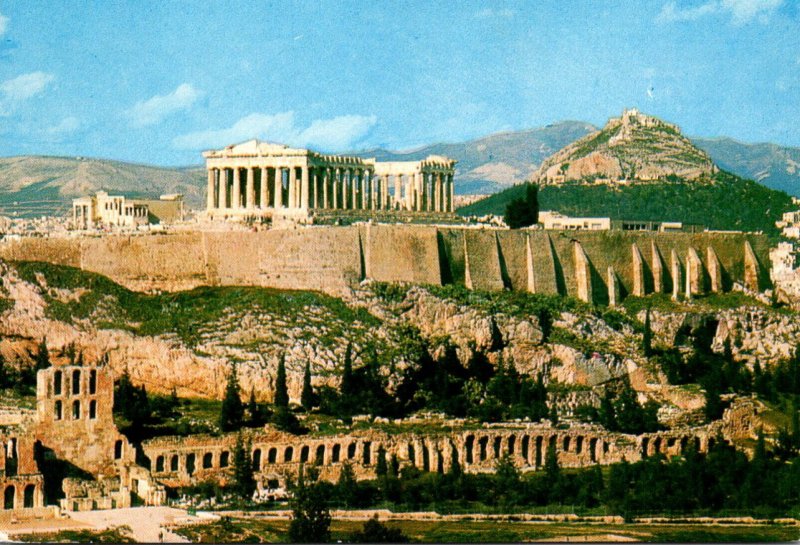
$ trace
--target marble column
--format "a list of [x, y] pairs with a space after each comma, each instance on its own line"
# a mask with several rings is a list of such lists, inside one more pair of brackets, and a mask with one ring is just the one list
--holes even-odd
[[227, 188], [228, 182], [227, 169], [222, 167], [219, 171], [219, 198], [218, 209], [225, 209], [228, 207], [227, 200]]
[[232, 204], [231, 208], [236, 209], [241, 208], [241, 189], [240, 168], [236, 166], [233, 170], [233, 179]]
[[323, 171], [323, 185], [322, 189], [323, 201], [323, 208], [327, 209], [330, 206], [329, 201], [329, 193], [328, 186], [330, 182], [331, 174], [331, 168], [325, 168]]
[[447, 211], [452, 213], [454, 210], [454, 175], [449, 173], [448, 178], [449, 198], [448, 203], [448, 207]]
[[282, 167], [275, 167], [274, 190], [274, 208], [277, 209], [281, 208], [282, 204], [282, 189], [283, 184], [282, 179], [283, 175], [282, 171]]
[[425, 198], [424, 189], [424, 185], [421, 171], [414, 174], [415, 185], [417, 196], [417, 200], [415, 210], [420, 211], [424, 210], [424, 202]]
[[351, 192], [352, 197], [351, 204], [353, 209], [359, 209], [360, 191], [360, 187], [362, 176], [361, 171], [357, 169], [353, 169], [352, 173]]
[[289, 191], [288, 208], [293, 209], [298, 206], [297, 197], [297, 190], [296, 167], [292, 166], [289, 169], [289, 179], [288, 184]]
[[317, 167], [313, 167], [310, 174], [311, 184], [311, 207], [315, 209], [319, 208], [319, 184], [320, 178], [318, 173], [319, 169]]
[[339, 191], [338, 189], [340, 184], [341, 172], [339, 168], [334, 168], [334, 176], [332, 182], [332, 193], [333, 197], [332, 202], [332, 209], [339, 209]]
[[302, 209], [307, 210], [309, 207], [309, 167], [304, 165], [301, 169], [301, 180], [300, 189], [301, 193], [300, 200], [300, 205]]
[[207, 176], [208, 174], [207, 189], [207, 210], [210, 210], [214, 208], [214, 204], [215, 176], [216, 176], [215, 169], [208, 169]]
[[381, 195], [382, 199], [382, 203], [381, 208], [386, 210], [391, 208], [391, 196], [389, 190], [389, 175], [385, 175], [381, 177], [382, 188]]
[[251, 167], [247, 168], [246, 189], [246, 208], [251, 210], [255, 208], [255, 169]]
[[378, 210], [378, 192], [379, 188], [378, 183], [378, 179], [374, 175], [374, 173], [370, 171], [368, 174], [370, 183], [370, 210]]
[[269, 180], [267, 167], [262, 167], [260, 175], [260, 190], [259, 207], [262, 209], [269, 207], [268, 196], [268, 182]]
[[435, 176], [434, 199], [434, 211], [437, 212], [441, 211], [441, 204], [442, 184], [441, 173], [436, 173]]

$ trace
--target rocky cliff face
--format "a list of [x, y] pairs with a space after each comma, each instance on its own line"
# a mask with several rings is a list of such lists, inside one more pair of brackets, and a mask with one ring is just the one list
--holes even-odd
[[533, 176], [533, 180], [545, 184], [556, 184], [568, 181], [587, 181], [611, 183], [621, 181], [649, 181], [663, 179], [671, 175], [690, 180], [695, 180], [714, 173], [717, 169], [707, 154], [682, 135], [678, 127], [634, 110], [626, 110], [620, 118], [613, 118], [599, 131], [594, 132], [565, 147], [543, 162]]
[[[0, 351], [11, 363], [28, 362], [36, 344], [44, 337], [55, 359], [72, 342], [90, 362], [107, 353], [110, 365], [118, 375], [127, 369], [135, 383], [145, 384], [149, 392], [168, 394], [174, 387], [180, 396], [220, 398], [231, 363], [236, 363], [244, 393], [252, 389], [260, 400], [272, 400], [277, 362], [285, 354], [290, 397], [299, 401], [305, 364], [310, 361], [315, 386], [337, 386], [345, 352], [351, 344], [356, 367], [365, 361], [374, 348], [390, 379], [396, 379], [411, 359], [407, 334], [418, 335], [437, 357], [447, 345], [452, 345], [463, 364], [477, 351], [486, 354], [491, 363], [512, 362], [521, 373], [542, 374], [550, 381], [562, 385], [565, 391], [556, 402], [567, 414], [581, 403], [596, 403], [605, 383], [626, 375], [642, 400], [655, 399], [662, 403], [663, 422], [690, 423], [703, 404], [702, 390], [668, 385], [664, 375], [641, 355], [641, 333], [633, 323], [610, 324], [592, 311], [560, 311], [544, 328], [537, 314], [525, 313], [512, 305], [500, 313], [421, 287], [402, 288], [393, 299], [382, 297], [366, 282], [345, 301], [322, 297], [302, 299], [302, 292], [279, 292], [270, 307], [232, 303], [216, 316], [190, 325], [194, 335], [188, 341], [178, 324], [157, 334], [142, 334], [132, 322], [109, 324], [110, 318], [119, 314], [120, 301], [113, 291], [100, 297], [88, 317], [65, 319], [63, 309], [86, 300], [98, 288], [90, 283], [68, 289], [48, 282], [43, 274], [24, 280], [13, 264], [0, 263], [0, 291], [7, 307], [0, 317]], [[735, 356], [750, 362], [756, 357], [765, 365], [788, 356], [800, 333], [800, 324], [794, 315], [756, 307], [700, 314], [652, 312], [651, 319], [658, 343], [673, 345], [694, 327], [714, 327], [718, 350], [726, 339], [731, 339]], [[196, 296], [207, 297], [210, 305], [223, 287]], [[170, 312], [169, 304], [164, 303], [162, 312]], [[304, 304], [286, 304], [301, 299]]]

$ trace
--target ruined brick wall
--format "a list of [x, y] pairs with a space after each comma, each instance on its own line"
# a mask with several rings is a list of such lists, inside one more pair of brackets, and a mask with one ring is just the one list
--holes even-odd
[[[347, 435], [313, 437], [295, 436], [275, 431], [246, 432], [245, 437], [250, 448], [254, 466], [261, 479], [281, 481], [298, 470], [301, 464], [315, 464], [320, 470], [321, 478], [332, 481], [337, 479], [344, 463], [350, 463], [358, 479], [374, 478], [381, 447], [386, 452], [387, 462], [396, 455], [401, 467], [414, 466], [424, 471], [447, 472], [455, 459], [467, 473], [493, 472], [499, 458], [507, 455], [522, 472], [537, 471], [544, 467], [548, 449], [554, 449], [561, 467], [583, 467], [595, 464], [610, 464], [625, 460], [633, 462], [660, 452], [667, 456], [679, 455], [691, 446], [704, 453], [714, 440], [709, 428], [689, 428], [636, 436], [608, 432], [594, 426], [578, 426], [565, 430], [539, 425], [531, 425], [523, 428], [501, 426], [454, 433], [411, 434], [405, 433], [390, 435], [380, 432], [357, 432]], [[143, 442], [143, 451], [150, 461], [150, 469], [154, 478], [170, 486], [181, 486], [213, 479], [225, 481], [230, 478], [236, 433], [218, 437], [203, 435], [184, 437], [162, 437]]]
[[132, 462], [135, 458], [135, 452], [124, 436], [120, 434], [113, 420], [113, 392], [114, 384], [112, 371], [104, 366], [86, 366], [64, 365], [40, 370], [37, 375], [37, 418], [31, 435], [46, 448], [52, 450], [58, 458], [69, 462], [93, 475], [113, 475], [119, 473], [118, 465], [124, 462]]

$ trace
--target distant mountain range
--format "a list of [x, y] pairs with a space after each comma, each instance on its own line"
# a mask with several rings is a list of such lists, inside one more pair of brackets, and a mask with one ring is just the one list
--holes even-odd
[[[204, 207], [205, 173], [204, 167], [168, 168], [97, 159], [32, 156], [0, 158], [0, 215], [31, 217], [46, 214], [67, 213], [71, 199], [102, 189], [135, 197], [156, 197], [168, 193], [183, 193], [189, 207], [200, 208]], [[458, 161], [456, 191], [462, 194], [493, 193], [530, 178], [546, 158], [572, 142], [598, 129], [594, 125], [577, 121], [565, 121], [535, 129], [501, 133], [461, 143], [436, 144], [405, 152], [395, 152], [379, 149], [360, 151], [356, 155], [384, 160], [416, 160], [431, 154], [445, 155]], [[751, 178], [771, 188], [785, 191], [791, 195], [800, 196], [800, 148], [784, 147], [773, 144], [746, 144], [727, 138], [693, 138], [693, 142], [707, 153], [719, 167], [745, 178]]]

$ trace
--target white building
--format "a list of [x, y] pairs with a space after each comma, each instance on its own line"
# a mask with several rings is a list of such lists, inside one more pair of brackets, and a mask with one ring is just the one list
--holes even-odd
[[150, 200], [130, 199], [120, 195], [110, 195], [104, 191], [100, 191], [94, 196], [87, 196], [72, 200], [72, 224], [75, 229], [83, 230], [98, 228], [134, 228], [152, 223], [169, 222], [184, 218], [183, 196], [178, 194], [162, 196], [159, 200]]

